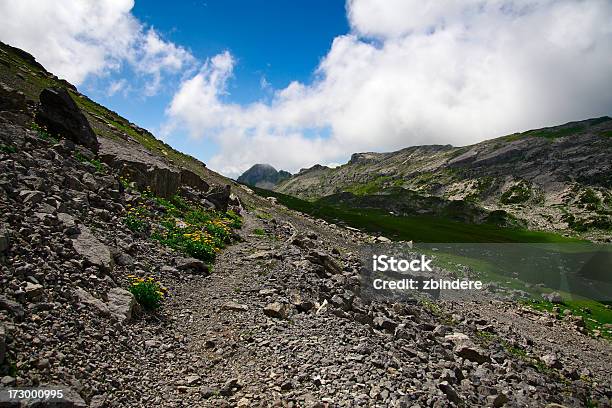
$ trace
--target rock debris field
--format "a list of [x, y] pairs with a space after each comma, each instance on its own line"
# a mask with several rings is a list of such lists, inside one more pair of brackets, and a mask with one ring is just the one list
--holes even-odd
[[[18, 95], [3, 86], [4, 100], [0, 119], [0, 207], [0, 379], [2, 388], [53, 386], [65, 390], [66, 398], [76, 407], [388, 407], [573, 407], [610, 406], [612, 369], [610, 342], [585, 335], [576, 322], [556, 319], [550, 314], [528, 310], [513, 302], [490, 298], [478, 302], [428, 301], [394, 303], [362, 299], [359, 251], [372, 237], [299, 214], [254, 195], [236, 184], [230, 189], [216, 182], [223, 179], [196, 180], [199, 189], [182, 184], [177, 193], [220, 213], [229, 209], [241, 214], [242, 227], [233, 231], [232, 242], [219, 251], [211, 266], [157, 240], [147, 228], [136, 231], [124, 222], [129, 208], [144, 203], [153, 215], [167, 210], [121, 177], [130, 166], [156, 174], [151, 168], [125, 158], [115, 159], [111, 150], [80, 140], [78, 134], [87, 123], [74, 119], [73, 138], [54, 139], [27, 124], [32, 120]], [[169, 290], [158, 312], [143, 312], [129, 291], [129, 275], [155, 278]], [[167, 176], [149, 179], [162, 192]], [[78, 115], [68, 106], [63, 106], [58, 115]], [[59, 97], [49, 103], [63, 103]]]

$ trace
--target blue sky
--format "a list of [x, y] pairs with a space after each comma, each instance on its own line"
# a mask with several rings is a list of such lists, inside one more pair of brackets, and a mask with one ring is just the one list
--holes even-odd
[[[170, 14], [166, 1], [138, 1], [131, 13], [142, 22], [160, 32], [166, 40], [185, 46], [201, 62], [228, 49], [237, 58], [235, 73], [229, 82], [225, 100], [242, 104], [246, 104], [270, 98], [272, 90], [285, 88], [291, 81], [310, 82], [321, 59], [327, 54], [334, 38], [349, 31], [344, 0], [299, 0], [295, 1], [273, 0], [240, 1], [236, 0], [190, 1], [173, 2]], [[159, 133], [160, 121], [177, 85], [176, 78], [163, 87], [157, 95], [146, 97], [132, 93], [125, 95], [119, 93], [109, 96], [106, 89], [109, 78], [91, 77], [79, 88], [97, 101], [119, 113], [138, 125]], [[215, 145], [208, 140], [188, 138], [185, 131], [179, 131], [166, 138], [177, 149], [191, 153], [205, 162], [218, 151]], [[134, 72], [124, 70], [112, 76], [136, 80]]]
[[511, 133], [612, 114], [612, 2], [606, 0], [363, 0], [175, 1], [129, 0], [3, 0], [0, 4], [0, 40], [31, 52], [47, 69], [77, 85], [82, 92], [156, 134], [176, 148], [204, 160], [208, 167], [234, 178], [255, 163], [266, 163], [292, 172], [317, 164], [334, 165], [345, 162], [353, 152], [390, 151], [421, 144], [465, 145]]

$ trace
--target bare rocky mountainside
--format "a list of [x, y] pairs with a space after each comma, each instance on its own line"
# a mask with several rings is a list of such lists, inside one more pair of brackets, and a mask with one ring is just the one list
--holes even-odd
[[268, 164], [255, 164], [236, 179], [238, 182], [252, 186], [269, 189], [273, 189], [275, 185], [292, 176], [289, 172], [282, 170], [278, 171], [272, 166]]
[[[406, 303], [362, 297], [361, 251], [374, 237], [293, 211], [207, 169], [205, 165], [159, 141], [153, 135], [79, 93], [74, 87], [49, 73], [26, 52], [0, 44], [0, 392], [19, 387], [62, 389], [65, 401], [57, 406], [34, 401], [2, 406], [135, 407], [581, 407], [610, 407], [612, 363], [610, 338], [591, 330], [591, 321], [558, 303], [549, 310], [537, 310], [509, 300], [491, 285], [477, 302], [417, 299]], [[609, 185], [598, 185], [599, 175], [609, 167], [609, 141], [597, 133], [609, 123], [590, 124], [582, 138], [590, 142], [565, 149], [568, 165], [580, 170], [580, 179], [557, 181], [563, 186], [589, 187], [598, 198]], [[404, 160], [433, 151], [437, 161], [429, 161], [432, 177], [440, 177], [450, 161], [479, 173], [480, 146], [459, 150], [448, 147], [417, 148], [398, 153]], [[516, 171], [535, 195], [539, 177], [557, 177], [552, 169], [538, 177], [536, 168], [549, 168], [543, 158], [531, 169]], [[367, 165], [386, 170], [380, 155], [356, 156], [354, 162], [335, 172], [315, 169], [321, 176]], [[574, 139], [535, 139], [541, 146], [576, 143]], [[509, 144], [519, 149], [533, 142], [519, 138]], [[303, 173], [282, 186], [286, 189], [307, 176]], [[492, 171], [487, 174], [499, 182], [507, 177]], [[481, 198], [485, 201], [495, 196], [484, 188]], [[542, 191], [545, 200], [554, 193]]]
[[[275, 187], [275, 191], [310, 200], [331, 196], [327, 201], [333, 201], [336, 194], [347, 193], [337, 197], [339, 202], [381, 208], [406, 214], [423, 214], [431, 211], [431, 197], [440, 198], [448, 203], [462, 201], [472, 212], [474, 206], [490, 211], [503, 210], [531, 229], [567, 232], [595, 239], [609, 237], [612, 224], [612, 118], [602, 117], [502, 137], [463, 147], [444, 145], [417, 146], [390, 153], [355, 153], [349, 162], [334, 169], [319, 165], [303, 170]], [[421, 196], [424, 205], [398, 206], [397, 201], [417, 202]]]

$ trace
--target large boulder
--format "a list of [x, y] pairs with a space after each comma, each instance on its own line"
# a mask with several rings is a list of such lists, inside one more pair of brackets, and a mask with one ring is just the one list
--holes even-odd
[[86, 263], [98, 267], [105, 272], [109, 272], [113, 269], [114, 263], [111, 253], [108, 247], [99, 241], [85, 226], [80, 226], [80, 232], [72, 241], [73, 247], [78, 254], [85, 259]]
[[162, 197], [168, 197], [178, 192], [181, 182], [181, 173], [162, 159], [149, 153], [145, 148], [137, 144], [114, 141], [109, 139], [102, 138], [100, 148], [100, 159], [111, 167], [117, 170], [121, 176], [134, 183], [142, 190], [148, 188], [156, 195]]
[[71, 140], [80, 145], [84, 146], [97, 153], [99, 144], [96, 136], [89, 123], [67, 91], [63, 88], [44, 88], [40, 95], [40, 105], [36, 117], [37, 124], [45, 128], [52, 134], [57, 135]]
[[126, 290], [118, 287], [110, 289], [107, 295], [108, 302], [105, 302], [95, 297], [85, 290], [77, 287], [74, 293], [79, 302], [92, 307], [96, 312], [102, 316], [108, 316], [113, 317], [121, 322], [126, 322], [131, 320], [133, 312], [138, 308], [138, 304], [133, 294]]
[[231, 189], [231, 185], [227, 185], [223, 187], [219, 186], [214, 187], [208, 193], [203, 196], [208, 201], [214, 204], [216, 210], [223, 211], [227, 211], [230, 203]]
[[309, 253], [306, 259], [312, 263], [319, 266], [323, 267], [324, 271], [330, 274], [334, 275], [342, 273], [342, 268], [334, 258], [323, 251], [314, 250]]
[[286, 305], [279, 302], [275, 302], [266, 305], [263, 311], [265, 315], [271, 317], [280, 319], [284, 319], [288, 316], [288, 311]]
[[111, 289], [108, 293], [108, 308], [111, 314], [121, 321], [124, 322], [131, 320], [133, 313], [137, 307], [137, 301], [132, 293], [122, 288], [117, 287]]
[[201, 191], [205, 192], [209, 190], [209, 184], [205, 181], [196, 173], [190, 170], [182, 169], [180, 175], [180, 181], [182, 185], [185, 185]]

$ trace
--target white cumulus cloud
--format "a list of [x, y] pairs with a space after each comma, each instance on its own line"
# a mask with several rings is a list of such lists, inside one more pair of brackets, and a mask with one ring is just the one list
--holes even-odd
[[[142, 75], [146, 83], [145, 94], [152, 95], [159, 89], [162, 75], [178, 73], [194, 62], [194, 57], [185, 49], [161, 38], [158, 32], [151, 28], [147, 28], [130, 13], [134, 5], [134, 0], [58, 0], [50, 1], [28, 0], [3, 0], [0, 4], [0, 40], [30, 52], [50, 71], [77, 85], [81, 84], [90, 76], [104, 76], [118, 70], [126, 63], [138, 74]], [[114, 81], [109, 90], [116, 92], [118, 82]]]
[[349, 0], [346, 8], [352, 32], [334, 39], [330, 51], [320, 63], [312, 83], [293, 82], [285, 88], [276, 90], [271, 101], [262, 101], [244, 106], [227, 102], [226, 86], [237, 60], [227, 52], [210, 59], [197, 74], [183, 82], [167, 109], [166, 132], [182, 128], [188, 130], [192, 137], [207, 137], [219, 146], [219, 153], [210, 160], [209, 166], [233, 177], [258, 161], [293, 171], [317, 163], [332, 163], [345, 160], [351, 152], [370, 150], [390, 150], [423, 143], [466, 144], [517, 131], [612, 113], [612, 95], [608, 89], [612, 79], [612, 2], [604, 0], [444, 0], [425, 2], [418, 0]]

